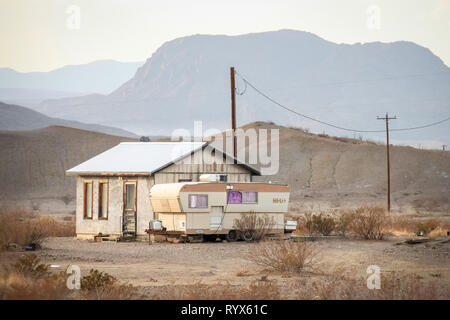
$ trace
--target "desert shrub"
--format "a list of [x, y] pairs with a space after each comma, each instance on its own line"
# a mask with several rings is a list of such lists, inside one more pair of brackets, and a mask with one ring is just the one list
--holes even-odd
[[49, 269], [49, 265], [41, 263], [40, 258], [36, 254], [30, 253], [32, 254], [23, 255], [14, 263], [10, 269], [10, 271], [22, 274], [23, 276], [35, 278], [42, 278], [50, 275]]
[[309, 235], [316, 234], [321, 234], [326, 236], [331, 234], [335, 230], [336, 224], [335, 219], [330, 215], [324, 213], [314, 214], [311, 212], [306, 212], [300, 217], [299, 222], [300, 228], [305, 229]]
[[45, 231], [35, 218], [33, 220], [33, 215], [23, 211], [0, 211], [0, 224], [2, 227], [0, 230], [0, 242], [2, 243], [3, 249], [14, 243], [21, 246], [26, 246], [32, 243], [39, 247], [47, 235]]
[[14, 244], [23, 247], [33, 244], [38, 248], [39, 248], [46, 237], [53, 236], [71, 236], [75, 235], [75, 224], [72, 222], [59, 222], [50, 217], [43, 217], [26, 211], [10, 210], [4, 208], [0, 208], [0, 250], [7, 248], [12, 244]]
[[387, 223], [387, 216], [384, 208], [377, 206], [363, 206], [354, 210], [354, 217], [352, 225], [352, 230], [358, 235], [365, 239], [374, 240], [379, 240], [383, 239], [385, 235], [383, 229]]
[[272, 241], [259, 244], [254, 247], [250, 248], [245, 258], [249, 261], [259, 266], [280, 272], [299, 273], [306, 269], [312, 269], [317, 262], [318, 250], [316, 246], [309, 242], [276, 241]]
[[406, 273], [408, 274], [393, 272], [381, 273], [381, 288], [372, 290], [368, 289], [366, 285], [367, 278], [353, 277], [349, 270], [339, 269], [314, 279], [308, 283], [297, 281], [292, 283], [293, 287], [291, 290], [294, 294], [290, 297], [297, 299], [342, 300], [401, 300], [405, 299], [420, 300], [427, 300], [448, 299], [450, 293], [449, 286], [443, 283], [436, 281], [426, 281], [414, 274]]
[[275, 224], [274, 218], [267, 215], [261, 216], [253, 212], [251, 213], [241, 214], [241, 217], [239, 219], [235, 219], [233, 227], [244, 240], [249, 241], [259, 241], [265, 237], [271, 230]]
[[306, 212], [299, 218], [300, 226], [305, 229], [306, 229], [307, 233], [310, 235], [314, 233], [313, 212]]
[[415, 228], [415, 233], [424, 233], [422, 234], [427, 235], [429, 234], [440, 226], [440, 222], [436, 220], [432, 219], [433, 220], [429, 220], [421, 222], [416, 223]]
[[95, 269], [91, 269], [88, 275], [81, 278], [81, 288], [85, 290], [91, 290], [108, 287], [113, 285], [117, 283], [117, 279], [111, 275], [109, 275], [109, 274]]
[[133, 299], [143, 298], [138, 293], [137, 289], [130, 285], [119, 283], [117, 279], [106, 273], [91, 269], [89, 275], [81, 278], [81, 290], [72, 290], [68, 289], [66, 283], [68, 275], [64, 272], [51, 272], [48, 265], [40, 263], [39, 258], [34, 254], [29, 254], [20, 258], [14, 263], [3, 266], [0, 273], [0, 299], [23, 299], [28, 300], [51, 299]]
[[337, 232], [343, 236], [347, 236], [345, 235], [350, 231], [351, 231], [352, 224], [355, 216], [353, 211], [351, 210], [342, 210], [337, 213], [336, 230]]
[[313, 215], [312, 219], [313, 229], [315, 232], [326, 236], [331, 234], [331, 232], [333, 232], [335, 228], [335, 222], [334, 218], [328, 215], [321, 213], [317, 215]]

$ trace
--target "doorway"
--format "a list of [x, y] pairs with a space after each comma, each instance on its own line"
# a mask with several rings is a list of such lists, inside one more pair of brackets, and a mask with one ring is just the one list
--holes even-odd
[[222, 230], [223, 219], [224, 211], [224, 207], [222, 206], [211, 206], [210, 217], [210, 230], [214, 230], [217, 231]]
[[122, 233], [125, 235], [136, 235], [137, 198], [137, 181], [130, 181], [128, 180], [124, 182], [123, 210]]

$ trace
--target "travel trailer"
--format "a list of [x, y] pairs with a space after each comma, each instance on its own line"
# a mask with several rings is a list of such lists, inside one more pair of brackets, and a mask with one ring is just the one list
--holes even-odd
[[288, 209], [290, 190], [288, 185], [265, 183], [255, 183], [251, 182], [241, 183], [200, 182], [157, 184], [150, 189], [150, 200], [156, 220], [151, 222], [148, 232], [156, 234], [165, 234], [187, 238], [201, 235], [202, 238], [219, 238], [231, 241], [238, 240], [239, 236], [238, 231], [234, 229], [235, 220], [241, 218], [242, 215], [254, 213], [258, 216], [267, 216], [274, 221], [269, 234], [283, 234], [285, 230], [285, 215]]

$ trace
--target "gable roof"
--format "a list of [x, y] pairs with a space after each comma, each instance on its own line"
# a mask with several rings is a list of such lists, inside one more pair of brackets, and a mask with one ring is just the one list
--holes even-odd
[[[207, 142], [122, 142], [114, 147], [72, 168], [65, 172], [69, 175], [86, 175], [109, 174], [131, 174], [150, 175], [166, 167], [179, 161], [195, 152], [209, 145]], [[255, 174], [261, 174], [258, 170], [246, 164], [236, 161], [238, 165], [244, 166], [248, 170]], [[227, 157], [231, 157], [213, 146], [209, 146], [224, 154]]]

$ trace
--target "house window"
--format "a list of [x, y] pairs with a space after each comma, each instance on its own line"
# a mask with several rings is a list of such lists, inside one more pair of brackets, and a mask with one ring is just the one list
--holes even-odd
[[244, 191], [242, 194], [242, 202], [245, 203], [257, 203], [258, 201], [258, 195], [257, 191]]
[[93, 182], [91, 181], [85, 181], [83, 185], [84, 193], [84, 198], [83, 215], [85, 219], [92, 219], [93, 213]]
[[242, 193], [239, 191], [228, 191], [227, 196], [227, 203], [230, 204], [241, 204], [242, 202]]
[[99, 203], [98, 218], [102, 220], [107, 220], [108, 218], [108, 212], [109, 190], [109, 183], [106, 181], [100, 181], [99, 184]]
[[220, 182], [227, 182], [227, 175], [220, 175]]
[[189, 208], [208, 208], [208, 195], [195, 195], [191, 194], [190, 196], [189, 194]]

